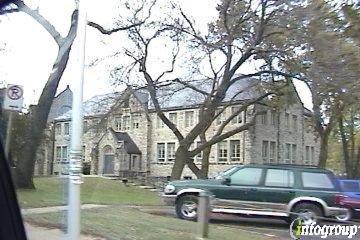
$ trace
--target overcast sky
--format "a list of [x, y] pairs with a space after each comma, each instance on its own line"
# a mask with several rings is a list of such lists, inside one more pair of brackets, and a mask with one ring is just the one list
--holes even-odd
[[[6, 49], [0, 53], [0, 82], [19, 84], [24, 85], [25, 91], [25, 100], [26, 104], [32, 103], [36, 102], [42, 89], [46, 82], [51, 71], [52, 65], [57, 53], [57, 46], [54, 41], [44, 29], [30, 17], [22, 13], [17, 13], [5, 16], [0, 16], [0, 47], [6, 42]], [[50, 21], [63, 36], [66, 35], [70, 25], [70, 17], [75, 5], [73, 0], [35, 0], [26, 2], [31, 6], [39, 9], [40, 13]], [[102, 62], [93, 67], [87, 67], [85, 70], [84, 93], [84, 100], [88, 99], [93, 96], [99, 94], [108, 93], [117, 90], [111, 83], [109, 79], [109, 72], [116, 64], [116, 59]], [[122, 49], [121, 42], [121, 33], [108, 36], [104, 36], [88, 26], [87, 30], [86, 59], [87, 64], [98, 58], [102, 58], [113, 54], [114, 50], [118, 50]], [[200, 29], [206, 29], [207, 23], [215, 19], [217, 15], [216, 6], [217, 1], [211, 0], [178, 0], [179, 3], [186, 12], [191, 15]], [[114, 25], [114, 19], [119, 19], [120, 11], [114, 11], [117, 0], [103, 0], [100, 5], [98, 1], [93, 1], [87, 0], [88, 4], [87, 10], [89, 20], [95, 21], [109, 28]], [[72, 77], [73, 59], [71, 55], [68, 66], [61, 81], [58, 92], [62, 91], [69, 83], [71, 88], [71, 82], [77, 80]], [[301, 83], [295, 84], [306, 107], [312, 108], [310, 94], [306, 87]], [[242, 73], [251, 72], [252, 66], [246, 66], [242, 69]]]

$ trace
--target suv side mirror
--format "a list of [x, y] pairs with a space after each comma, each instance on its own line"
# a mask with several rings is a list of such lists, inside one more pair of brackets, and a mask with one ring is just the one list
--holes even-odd
[[226, 185], [230, 185], [231, 183], [231, 178], [229, 177], [225, 177], [222, 182], [222, 184]]

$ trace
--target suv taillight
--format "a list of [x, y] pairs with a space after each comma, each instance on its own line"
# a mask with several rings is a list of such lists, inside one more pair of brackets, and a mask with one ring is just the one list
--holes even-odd
[[336, 205], [344, 205], [344, 201], [346, 197], [346, 196], [340, 194], [336, 194], [338, 195], [335, 195], [334, 202]]

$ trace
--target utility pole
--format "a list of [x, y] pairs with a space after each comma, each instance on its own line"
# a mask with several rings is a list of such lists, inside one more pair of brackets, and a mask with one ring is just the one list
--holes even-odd
[[77, 64], [75, 76], [75, 81], [73, 85], [73, 98], [72, 111], [71, 134], [70, 164], [69, 169], [69, 182], [68, 205], [67, 232], [69, 240], [76, 240], [80, 239], [80, 210], [81, 206], [80, 195], [80, 188], [82, 181], [81, 177], [82, 169], [82, 145], [83, 123], [83, 111], [82, 107], [83, 101], [83, 92], [84, 70], [85, 51], [86, 29], [87, 21], [85, 0], [77, 0], [78, 16], [78, 23], [76, 41], [76, 59], [75, 63]]

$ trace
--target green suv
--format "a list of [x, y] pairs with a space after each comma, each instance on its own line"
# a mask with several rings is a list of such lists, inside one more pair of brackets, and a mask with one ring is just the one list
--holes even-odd
[[172, 181], [165, 187], [162, 197], [165, 202], [170, 205], [175, 205], [177, 216], [182, 219], [193, 220], [197, 219], [197, 197], [200, 192], [205, 191], [211, 194], [211, 202], [212, 212], [219, 213], [240, 214], [244, 215], [281, 217], [291, 222], [300, 214], [308, 224], [315, 222], [322, 217], [331, 217], [346, 214], [347, 209], [339, 207], [337, 200], [341, 198], [340, 189], [333, 173], [327, 170], [314, 167], [291, 165], [240, 165], [232, 168], [222, 174], [218, 178], [203, 180], [186, 180]]

